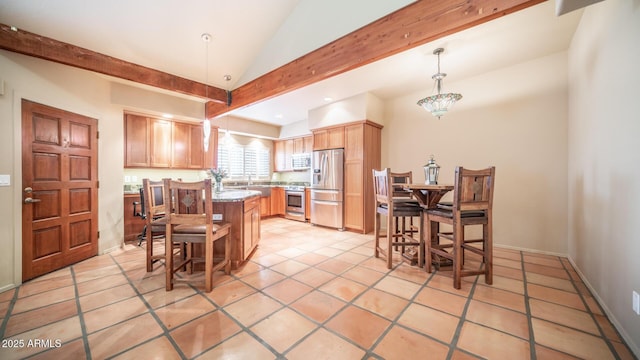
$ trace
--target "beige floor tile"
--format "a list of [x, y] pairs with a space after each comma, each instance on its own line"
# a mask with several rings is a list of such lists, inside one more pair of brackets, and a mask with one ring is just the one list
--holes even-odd
[[494, 267], [497, 266], [509, 268], [515, 270], [522, 270], [522, 263], [519, 259], [515, 260], [506, 258], [495, 257], [495, 253], [494, 255]]
[[563, 264], [559, 257], [555, 256], [539, 254], [523, 254], [523, 261], [526, 263], [536, 264], [559, 269], [564, 269]]
[[444, 276], [437, 273], [427, 282], [427, 286], [441, 290], [447, 292], [462, 296], [468, 296], [472, 288], [472, 284], [463, 280], [461, 284], [461, 289], [455, 289], [453, 286], [453, 279], [449, 276]]
[[604, 341], [598, 337], [560, 325], [539, 319], [532, 318], [532, 326], [536, 342], [544, 346], [585, 359], [596, 359], [600, 360], [613, 359], [614, 357]]
[[49, 305], [54, 303], [61, 302], [75, 298], [75, 291], [74, 286], [67, 286], [60, 288], [51, 290], [34, 295], [18, 299], [15, 303], [11, 314], [16, 314]]
[[428, 287], [423, 287], [413, 301], [417, 303], [445, 312], [455, 316], [460, 317], [468, 300], [468, 298]]
[[264, 269], [258, 272], [252, 273], [241, 278], [241, 281], [259, 290], [261, 290], [285, 278], [286, 276], [282, 274], [269, 269]]
[[530, 305], [531, 317], [539, 318], [593, 334], [599, 335], [599, 331], [595, 322], [589, 313], [563, 306], [535, 299], [530, 299], [529, 303]]
[[317, 269], [315, 268], [310, 268], [294, 275], [293, 278], [303, 283], [315, 288], [324, 284], [337, 277], [336, 275], [322, 270]]
[[320, 290], [339, 298], [343, 300], [348, 302], [352, 300], [367, 289], [365, 286], [353, 281], [339, 277], [330, 281], [319, 288]]
[[349, 251], [348, 251], [341, 254], [337, 255], [334, 259], [341, 261], [342, 261], [356, 265], [370, 258], [370, 256], [360, 254], [355, 252]]
[[[315, 253], [305, 252], [305, 253], [296, 257], [295, 258], [296, 261], [312, 266], [327, 260], [329, 257]], [[317, 248], [307, 250], [310, 251], [317, 250]]]
[[528, 263], [524, 263], [524, 268], [527, 273], [535, 273], [552, 277], [561, 279], [570, 280], [569, 274], [562, 268], [555, 268], [537, 264]]
[[288, 258], [280, 255], [274, 254], [269, 254], [255, 258], [251, 261], [253, 261], [258, 264], [265, 267], [269, 267], [282, 262], [288, 260]]
[[573, 356], [559, 351], [555, 350], [536, 344], [535, 347], [536, 355], [536, 359], [541, 360], [578, 360], [579, 358]]
[[18, 298], [24, 298], [33, 295], [73, 285], [73, 279], [69, 276], [65, 276], [61, 277], [57, 277], [47, 281], [30, 281], [20, 286], [18, 294]]
[[124, 284], [115, 287], [95, 292], [85, 296], [81, 296], [79, 299], [81, 311], [85, 312], [133, 297], [137, 295], [133, 288], [128, 284]]
[[[493, 285], [487, 285], [497, 289], [500, 289], [523, 295], [524, 293], [524, 282], [520, 280], [517, 280], [494, 275], [493, 278]], [[481, 277], [481, 281], [479, 281], [479, 284], [485, 285], [484, 281], [484, 277]]]
[[291, 279], [286, 279], [282, 281], [269, 287], [264, 289], [263, 292], [268, 295], [272, 297], [285, 304], [289, 304], [313, 290], [313, 288], [298, 281]]
[[525, 314], [489, 304], [480, 301], [472, 300], [470, 303], [466, 313], [465, 319], [469, 321], [507, 333], [521, 338], [527, 340], [529, 339], [529, 323]]
[[157, 338], [133, 348], [113, 358], [119, 360], [155, 359], [170, 360], [177, 360], [182, 358], [165, 335]]
[[352, 263], [340, 260], [335, 259], [330, 259], [316, 265], [316, 268], [322, 270], [338, 275], [355, 266]]
[[154, 310], [159, 319], [160, 319], [167, 329], [172, 329], [207, 313], [214, 311], [216, 308], [206, 297], [199, 295], [195, 295]]
[[417, 266], [413, 266], [405, 262], [399, 266], [392, 270], [391, 275], [398, 278], [402, 279], [421, 285], [425, 283], [432, 275], [424, 271], [424, 268], [420, 268]]
[[111, 288], [128, 283], [128, 281], [126, 277], [120, 273], [120, 274], [109, 275], [99, 279], [95, 281], [84, 282], [77, 285], [79, 295], [82, 296], [88, 295], [95, 292]]
[[415, 295], [420, 289], [422, 286], [413, 282], [402, 279], [392, 276], [387, 276], [378, 282], [375, 286], [375, 288], [380, 290], [385, 291], [397, 296], [407, 299], [412, 299]]
[[11, 301], [3, 301], [5, 302], [0, 302], [0, 319], [4, 318], [6, 315], [8, 311]]
[[86, 330], [89, 334], [113, 325], [119, 322], [125, 321], [137, 316], [149, 312], [146, 306], [139, 297], [134, 297], [93, 310], [86, 312], [83, 314]]
[[493, 253], [494, 256], [494, 260], [496, 258], [502, 258], [509, 259], [517, 261], [521, 261], [521, 252], [517, 250], [507, 249], [506, 248], [494, 247]]
[[524, 295], [522, 295], [484, 285], [477, 285], [472, 298], [478, 300], [524, 313], [526, 312]]
[[74, 299], [72, 299], [44, 307], [29, 311], [20, 313], [10, 317], [6, 325], [4, 336], [9, 337], [52, 323], [71, 317], [76, 316], [78, 312], [76, 302]]
[[108, 266], [102, 267], [96, 267], [91, 269], [87, 269], [85, 272], [76, 273], [75, 278], [76, 283], [83, 283], [81, 282], [96, 280], [103, 277], [107, 276], [121, 273], [120, 269], [116, 264]]
[[502, 332], [466, 321], [461, 329], [457, 345], [461, 349], [465, 350], [473, 354], [489, 359], [530, 359], [530, 347], [529, 342]]
[[2, 339], [5, 341], [17, 340], [15, 341], [23, 340], [25, 345], [18, 348], [4, 347], [0, 347], [0, 359], [6, 360], [11, 359], [22, 359], [35, 354], [42, 352], [44, 348], [36, 346], [28, 346], [29, 340], [41, 339], [45, 339], [53, 341], [59, 341], [64, 344], [81, 337], [82, 333], [79, 317], [76, 316], [66, 319], [24, 332], [15, 336]]
[[175, 287], [173, 291], [168, 291], [164, 288], [158, 289], [147, 293], [142, 296], [150, 306], [155, 309], [171, 304], [196, 294], [196, 290], [190, 287]]
[[39, 360], [62, 359], [70, 359], [79, 360], [86, 359], [86, 352], [84, 346], [84, 342], [81, 338], [67, 343], [62, 343], [60, 347], [55, 347], [48, 350], [42, 352], [28, 359], [32, 360]]
[[15, 288], [13, 289], [5, 290], [5, 291], [0, 293], [0, 302], [7, 302], [13, 299], [16, 290]]
[[240, 278], [253, 274], [257, 273], [263, 270], [265, 268], [264, 267], [252, 261], [248, 261], [243, 264], [233, 271], [233, 275], [236, 277]]
[[319, 323], [323, 323], [330, 317], [343, 308], [346, 302], [320, 291], [313, 291], [289, 305], [291, 308], [296, 310], [315, 321]]
[[566, 291], [571, 292], [576, 292], [576, 289], [573, 284], [570, 280], [549, 276], [532, 272], [527, 272], [525, 275], [528, 283], [533, 283]]
[[409, 301], [403, 298], [391, 294], [387, 292], [375, 289], [369, 289], [352, 303], [356, 305], [391, 320], [395, 320], [406, 307], [409, 303]]
[[276, 356], [262, 344], [251, 336], [244, 332], [234, 336], [201, 355], [198, 359], [203, 360], [234, 359], [268, 360], [277, 358]]
[[281, 304], [266, 295], [259, 293], [255, 293], [224, 308], [232, 317], [245, 326], [249, 327], [283, 307]]
[[618, 356], [623, 360], [637, 360], [637, 357], [634, 356], [628, 346], [621, 342], [612, 341], [612, 344]]
[[385, 359], [409, 359], [416, 358], [416, 354], [428, 354], [430, 360], [446, 359], [449, 350], [448, 346], [434, 340], [423, 335], [411, 331], [396, 325], [388, 332], [373, 350], [378, 355]]
[[220, 286], [216, 287], [209, 293], [204, 294], [211, 299], [219, 306], [224, 306], [239, 300], [243, 298], [256, 292], [256, 290], [247, 285], [241, 281], [235, 280]]
[[340, 360], [361, 359], [365, 353], [363, 350], [324, 329], [321, 328], [310, 335], [285, 355], [288, 360], [309, 360], [310, 358]]
[[370, 348], [374, 343], [389, 326], [391, 322], [370, 312], [355, 306], [348, 306], [325, 324], [325, 327], [349, 339], [353, 342], [364, 348]]
[[451, 357], [451, 360], [477, 360], [481, 359], [481, 358], [471, 354], [463, 351], [459, 349], [455, 349]]
[[398, 323], [426, 335], [444, 342], [451, 342], [460, 320], [459, 318], [446, 313], [417, 304], [410, 304], [406, 310], [402, 314], [398, 320]]
[[304, 270], [310, 267], [309, 265], [293, 260], [286, 260], [270, 267], [271, 270], [275, 271], [287, 276], [291, 276]]
[[574, 308], [579, 310], [586, 311], [586, 308], [581, 298], [578, 294], [535, 284], [528, 284], [527, 287], [528, 294], [530, 297]]
[[284, 308], [272, 314], [263, 320], [254, 325], [250, 329], [257, 335], [277, 351], [283, 353], [295, 343], [317, 328], [316, 324], [293, 311], [287, 308]]
[[522, 270], [509, 267], [500, 266], [498, 265], [494, 265], [493, 270], [494, 276], [496, 276], [513, 279], [523, 281], [524, 277]]
[[161, 334], [162, 334], [162, 329], [149, 313], [137, 317], [107, 328], [89, 335], [88, 340], [91, 353], [93, 359], [104, 359], [108, 357], [122, 352]]
[[600, 327], [606, 338], [615, 341], [620, 342], [623, 340], [619, 336], [617, 332], [609, 320], [605, 316], [596, 314], [594, 317]]
[[600, 306], [597, 301], [593, 297], [589, 296], [590, 297], [583, 297], [586, 303], [588, 308], [592, 313], [600, 315], [604, 315], [604, 314]]
[[341, 276], [348, 279], [353, 280], [366, 286], [370, 286], [382, 278], [385, 274], [372, 270], [368, 268], [357, 266], [359, 267], [354, 267], [344, 272]]
[[146, 272], [146, 270], [142, 270], [138, 272], [141, 276], [138, 278], [132, 278], [131, 273], [127, 273], [134, 287], [142, 294], [162, 288], [165, 289], [166, 285], [166, 280], [163, 269], [162, 274], [151, 274]]
[[170, 335], [187, 358], [192, 358], [218, 344], [241, 331], [241, 328], [227, 316], [218, 310], [208, 314], [171, 331]]

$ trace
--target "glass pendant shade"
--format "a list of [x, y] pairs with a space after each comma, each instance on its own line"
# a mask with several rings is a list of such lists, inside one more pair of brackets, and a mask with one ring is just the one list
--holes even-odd
[[444, 50], [443, 48], [434, 49], [434, 54], [438, 56], [438, 72], [431, 77], [436, 81], [437, 93], [436, 95], [429, 96], [418, 101], [417, 104], [433, 115], [439, 118], [449, 111], [457, 101], [461, 99], [463, 95], [456, 93], [442, 93], [442, 81], [447, 74], [440, 72], [440, 55]]

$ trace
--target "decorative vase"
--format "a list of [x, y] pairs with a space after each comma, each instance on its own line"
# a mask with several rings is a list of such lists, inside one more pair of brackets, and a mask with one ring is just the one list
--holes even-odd
[[214, 187], [214, 189], [215, 193], [219, 193], [222, 192], [223, 188], [222, 181], [216, 181]]

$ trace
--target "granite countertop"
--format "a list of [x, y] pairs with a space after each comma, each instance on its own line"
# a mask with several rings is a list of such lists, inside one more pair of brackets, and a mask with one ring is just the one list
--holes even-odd
[[263, 194], [259, 191], [249, 190], [237, 190], [224, 190], [219, 193], [212, 192], [213, 202], [236, 202], [243, 201], [249, 198], [261, 196]]

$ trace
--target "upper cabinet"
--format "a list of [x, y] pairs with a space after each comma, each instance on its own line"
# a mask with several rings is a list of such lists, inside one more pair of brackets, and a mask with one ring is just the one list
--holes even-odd
[[345, 126], [335, 126], [337, 127], [325, 128], [317, 130], [313, 130], [313, 150], [321, 150], [341, 148], [345, 148], [344, 131]]
[[160, 119], [132, 114], [125, 114], [124, 124], [125, 134], [125, 168], [162, 168], [185, 169], [207, 169], [217, 166], [217, 128], [212, 127], [208, 152], [204, 150], [204, 142], [202, 126], [197, 124]]
[[294, 154], [311, 153], [313, 150], [313, 136], [303, 136], [305, 137], [300, 137], [283, 140], [274, 140], [274, 172], [287, 171], [293, 171], [292, 157]]

